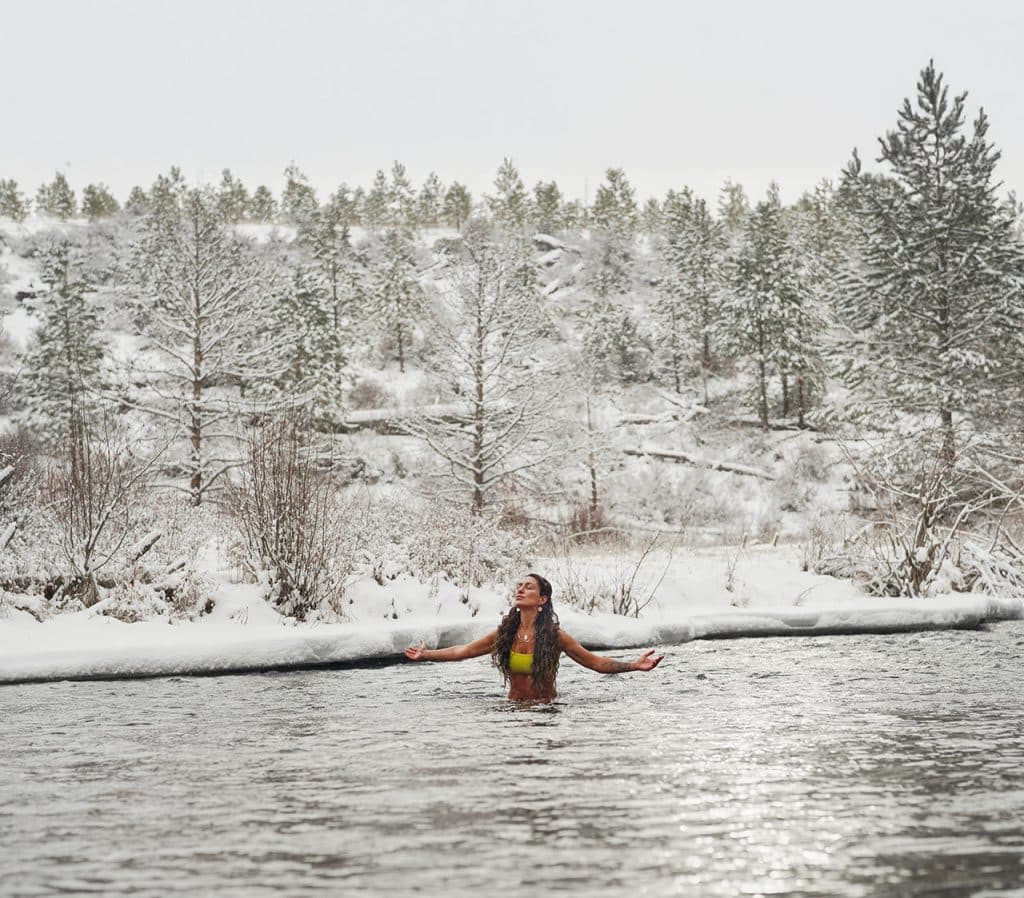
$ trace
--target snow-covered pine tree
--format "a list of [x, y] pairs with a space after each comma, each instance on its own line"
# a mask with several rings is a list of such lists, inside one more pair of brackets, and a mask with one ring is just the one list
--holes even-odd
[[375, 175], [373, 183], [366, 195], [360, 209], [360, 217], [363, 225], [370, 234], [376, 233], [388, 226], [391, 219], [390, 186], [383, 170], [378, 170]]
[[115, 215], [120, 211], [120, 205], [105, 184], [88, 184], [82, 191], [81, 212], [91, 223]]
[[271, 190], [265, 185], [259, 185], [253, 192], [249, 202], [247, 218], [253, 222], [264, 223], [274, 222], [278, 215], [278, 206]]
[[322, 279], [328, 293], [332, 325], [338, 332], [337, 339], [342, 339], [344, 330], [348, 332], [348, 323], [357, 317], [357, 306], [365, 295], [364, 270], [351, 244], [349, 223], [353, 210], [347, 188], [343, 185], [317, 215], [313, 226], [306, 239], [311, 251], [313, 263]]
[[664, 239], [660, 250], [663, 275], [654, 308], [657, 317], [658, 329], [655, 342], [660, 351], [660, 366], [669, 376], [676, 391], [681, 392], [684, 366], [694, 347], [699, 357], [705, 404], [708, 400], [708, 374], [712, 366], [712, 336], [715, 331], [726, 245], [722, 226], [713, 219], [704, 200], [695, 198], [687, 188], [680, 192], [670, 191], [662, 209]]
[[310, 184], [307, 177], [293, 162], [284, 171], [286, 181], [280, 204], [281, 213], [287, 222], [294, 225], [300, 232], [311, 225], [319, 206], [315, 190]]
[[884, 180], [866, 175], [856, 154], [844, 173], [844, 189], [854, 198], [861, 239], [859, 243], [860, 268], [850, 280], [843, 310], [856, 330], [849, 346], [851, 383], [885, 397], [891, 407], [937, 416], [943, 435], [942, 457], [949, 463], [956, 457], [956, 417], [987, 411], [990, 424], [1018, 415], [1024, 378], [1024, 354], [1019, 343], [1024, 319], [1024, 252], [1014, 232], [1014, 220], [999, 199], [995, 170], [1000, 154], [988, 137], [989, 120], [981, 109], [969, 136], [964, 133], [966, 93], [951, 98], [941, 75], [930, 61], [918, 80], [915, 103], [906, 98], [898, 114], [897, 128], [881, 139], [879, 161], [886, 164], [888, 175]]
[[99, 406], [98, 394], [103, 386], [103, 363], [105, 352], [100, 335], [100, 321], [96, 310], [89, 298], [90, 287], [79, 277], [70, 242], [63, 241], [50, 245], [43, 255], [41, 278], [47, 289], [33, 300], [33, 311], [42, 319], [21, 360], [22, 371], [16, 387], [23, 405], [25, 424], [52, 443], [63, 441], [80, 428], [83, 419], [91, 419]]
[[453, 182], [445, 193], [442, 210], [443, 217], [449, 226], [461, 231], [464, 225], [468, 221], [472, 211], [472, 197], [466, 186], [457, 182]]
[[652, 235], [656, 235], [660, 233], [664, 224], [664, 215], [660, 202], [654, 197], [650, 197], [645, 203], [640, 214], [640, 228], [645, 234]]
[[391, 177], [388, 189], [389, 213], [388, 224], [393, 227], [414, 231], [418, 226], [416, 196], [404, 165], [396, 160], [392, 164]]
[[63, 173], [57, 172], [52, 182], [40, 186], [36, 195], [36, 208], [39, 213], [63, 220], [74, 217], [77, 211], [77, 201], [75, 195]]
[[374, 320], [386, 335], [393, 338], [400, 371], [404, 373], [406, 352], [410, 345], [415, 322], [422, 316], [425, 300], [418, 278], [415, 250], [410, 238], [402, 229], [388, 228], [372, 252], [368, 284], [368, 306]]
[[301, 402], [302, 408], [311, 414], [312, 420], [330, 423], [340, 419], [346, 387], [350, 386], [349, 355], [351, 318], [338, 319], [338, 307], [330, 285], [321, 269], [300, 264], [276, 291], [271, 303], [269, 322], [272, 331], [277, 334], [280, 373], [272, 385], [273, 392], [293, 403]]
[[794, 258], [789, 242], [777, 187], [773, 182], [765, 200], [759, 203], [748, 218], [738, 250], [729, 262], [732, 284], [722, 305], [718, 323], [722, 341], [726, 348], [743, 363], [752, 365], [755, 379], [755, 405], [761, 426], [768, 430], [770, 415], [768, 393], [769, 378], [780, 361], [784, 361], [782, 336], [791, 318], [790, 311], [796, 301], [799, 289]]
[[750, 212], [750, 204], [742, 185], [727, 180], [720, 191], [718, 206], [718, 217], [731, 244], [736, 244], [741, 240]]
[[149, 205], [149, 200], [145, 191], [142, 187], [135, 185], [130, 191], [124, 207], [125, 212], [132, 216], [137, 217], [144, 215], [148, 211]]
[[510, 233], [520, 232], [525, 228], [530, 216], [530, 204], [529, 197], [521, 177], [512, 159], [506, 156], [500, 165], [494, 182], [495, 194], [486, 198], [494, 220], [499, 227]]
[[559, 233], [562, 229], [562, 214], [563, 197], [555, 181], [546, 182], [540, 181], [534, 186], [533, 209], [533, 223], [536, 229], [543, 234], [554, 235]]
[[789, 335], [795, 339], [796, 356], [788, 366], [796, 378], [792, 398], [795, 403], [799, 427], [805, 426], [805, 415], [817, 393], [822, 390], [826, 374], [826, 342], [822, 339], [835, 325], [834, 311], [840, 291], [840, 276], [847, 259], [846, 247], [850, 237], [849, 225], [831, 181], [825, 179], [810, 192], [804, 194], [790, 213], [790, 227], [802, 302]]
[[427, 371], [441, 385], [446, 385], [452, 404], [443, 415], [424, 414], [408, 426], [411, 433], [423, 439], [438, 456], [444, 469], [431, 476], [438, 495], [467, 504], [478, 513], [494, 502], [499, 491], [551, 459], [556, 450], [551, 437], [554, 395], [550, 387], [550, 373], [544, 368], [542, 342], [549, 325], [537, 292], [525, 287], [516, 272], [522, 263], [517, 251], [510, 252], [483, 221], [471, 220], [465, 230], [461, 249], [454, 254], [441, 284], [439, 307], [427, 323], [436, 351]]
[[198, 505], [234, 462], [217, 451], [234, 433], [233, 423], [240, 413], [237, 404], [224, 398], [224, 384], [272, 379], [277, 375], [267, 360], [273, 357], [266, 340], [256, 338], [264, 320], [266, 300], [260, 291], [260, 269], [248, 246], [229, 230], [217, 211], [217, 197], [211, 190], [187, 191], [177, 216], [152, 210], [143, 221], [142, 238], [135, 248], [133, 273], [152, 306], [147, 335], [166, 361], [166, 366], [148, 372], [149, 389], [157, 401], [140, 401], [140, 406], [181, 429], [190, 444], [186, 467], [191, 504]]
[[7, 218], [20, 222], [24, 220], [29, 210], [29, 201], [19, 189], [16, 181], [11, 179], [0, 179], [0, 217]]
[[590, 218], [592, 227], [616, 238], [628, 245], [635, 235], [638, 221], [638, 212], [634, 191], [623, 169], [611, 168], [606, 171], [606, 182], [598, 186]]
[[445, 192], [443, 184], [435, 172], [430, 172], [418, 195], [416, 216], [420, 226], [427, 228], [435, 228], [439, 226], [442, 220], [442, 206]]
[[225, 168], [222, 172], [221, 181], [217, 191], [217, 200], [218, 212], [225, 221], [232, 224], [238, 224], [246, 220], [249, 212], [250, 200], [248, 192], [243, 183], [233, 175], [229, 169]]

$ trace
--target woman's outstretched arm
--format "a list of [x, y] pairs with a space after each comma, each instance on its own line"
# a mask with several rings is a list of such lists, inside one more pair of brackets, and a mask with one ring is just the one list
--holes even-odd
[[575, 662], [585, 667], [604, 674], [613, 674], [638, 671], [650, 671], [658, 665], [664, 656], [655, 656], [653, 649], [645, 652], [635, 661], [625, 662], [597, 655], [584, 648], [577, 640], [563, 630], [559, 631], [559, 644], [561, 649]]
[[416, 646], [411, 646], [405, 649], [406, 657], [414, 661], [459, 661], [484, 655], [489, 654], [493, 651], [497, 635], [497, 629], [468, 644], [448, 647], [443, 649], [427, 649], [423, 640]]

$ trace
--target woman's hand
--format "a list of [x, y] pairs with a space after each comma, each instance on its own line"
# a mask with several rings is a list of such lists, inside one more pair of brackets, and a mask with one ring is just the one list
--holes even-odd
[[634, 670], [639, 671], [649, 671], [654, 669], [664, 657], [663, 655], [653, 657], [655, 650], [651, 649], [644, 653], [637, 661], [633, 662]]
[[407, 647], [405, 650], [405, 655], [409, 660], [418, 661], [426, 660], [426, 655], [427, 649], [425, 641], [421, 640], [418, 645]]

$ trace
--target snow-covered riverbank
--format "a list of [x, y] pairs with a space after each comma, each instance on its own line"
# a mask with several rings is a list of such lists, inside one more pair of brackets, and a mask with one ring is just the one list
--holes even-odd
[[[279, 618], [252, 585], [231, 583], [222, 570], [213, 613], [193, 623], [169, 624], [165, 619], [128, 624], [91, 611], [61, 615], [40, 623], [27, 613], [8, 609], [0, 624], [0, 683], [58, 679], [205, 674], [402, 660], [402, 648], [423, 638], [431, 647], [470, 641], [494, 626], [507, 601], [494, 590], [474, 590], [467, 602], [450, 583], [424, 584], [402, 577], [381, 586], [368, 577], [352, 586], [351, 621], [337, 624], [293, 624]], [[869, 597], [859, 592], [850, 582], [799, 571], [790, 548], [749, 550], [739, 562], [724, 550], [687, 553], [672, 560], [652, 602], [637, 619], [599, 612], [586, 614], [561, 602], [557, 606], [563, 627], [593, 649], [615, 649], [678, 645], [691, 640], [751, 636], [848, 634], [977, 627], [988, 621], [1024, 618], [1024, 601], [973, 594], [954, 594], [918, 599]], [[577, 560], [594, 579], [616, 566], [607, 556]], [[553, 570], [557, 598], [560, 579]]]

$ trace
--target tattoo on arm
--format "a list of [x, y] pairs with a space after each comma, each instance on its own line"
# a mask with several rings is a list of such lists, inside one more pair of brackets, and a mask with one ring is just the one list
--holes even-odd
[[613, 674], [629, 672], [633, 671], [632, 663], [612, 660], [610, 661], [607, 673]]

